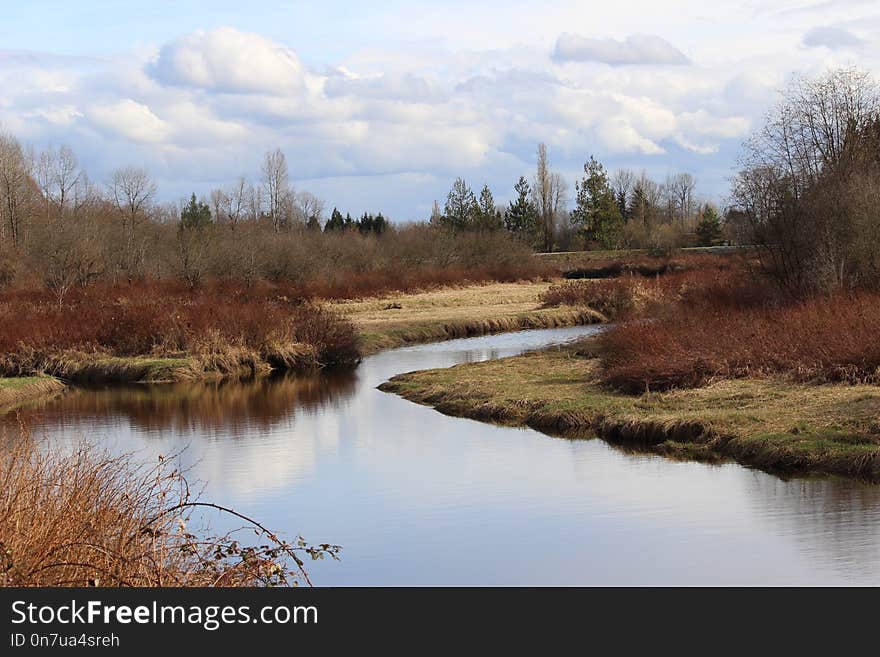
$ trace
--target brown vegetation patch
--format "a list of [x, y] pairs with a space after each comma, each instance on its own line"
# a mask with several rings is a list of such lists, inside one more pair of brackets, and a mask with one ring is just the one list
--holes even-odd
[[600, 338], [604, 381], [615, 388], [631, 393], [702, 385], [720, 378], [779, 375], [802, 382], [880, 383], [880, 295], [868, 293], [851, 293], [779, 307], [738, 308], [726, 306], [680, 307], [678, 313], [667, 312], [651, 322], [628, 322], [615, 327]]
[[[184, 478], [169, 459], [161, 459], [155, 467], [138, 467], [129, 457], [112, 457], [86, 445], [68, 454], [43, 451], [25, 433], [6, 443], [0, 461], [0, 586], [252, 586], [309, 583], [302, 558], [335, 556], [340, 548], [330, 545], [310, 546], [301, 541], [293, 546], [255, 522], [231, 510], [194, 499]], [[189, 528], [192, 510], [205, 506], [238, 517], [263, 545], [250, 546], [240, 543], [236, 533], [218, 536]]]
[[[143, 380], [156, 367], [180, 365], [224, 374], [253, 373], [268, 368], [305, 368], [356, 363], [359, 357], [355, 327], [328, 309], [287, 294], [286, 288], [266, 284], [248, 287], [227, 283], [191, 290], [181, 284], [170, 282], [134, 285], [96, 286], [75, 291], [60, 305], [45, 292], [13, 290], [0, 295], [0, 323], [5, 327], [0, 339], [0, 372], [11, 377], [45, 372], [70, 380]], [[181, 361], [186, 356], [192, 359], [187, 365]]]

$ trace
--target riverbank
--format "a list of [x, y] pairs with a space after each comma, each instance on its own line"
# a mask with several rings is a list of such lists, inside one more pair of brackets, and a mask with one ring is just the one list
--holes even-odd
[[36, 399], [50, 396], [64, 389], [65, 385], [59, 380], [53, 377], [43, 376], [28, 377], [0, 378], [0, 413], [7, 411], [23, 403]]
[[880, 386], [794, 384], [773, 378], [721, 380], [704, 387], [634, 395], [613, 392], [599, 383], [598, 362], [584, 346], [536, 352], [516, 357], [398, 375], [379, 388], [450, 415], [516, 426], [528, 426], [550, 434], [572, 437], [599, 437], [615, 445], [676, 458], [716, 462], [728, 460], [780, 475], [840, 475], [880, 482]]
[[[357, 337], [358, 351], [362, 356], [401, 346], [524, 329], [553, 328], [602, 322], [604, 317], [586, 308], [541, 308], [540, 297], [552, 283], [524, 281], [515, 283], [494, 283], [447, 287], [423, 292], [388, 295], [364, 300], [324, 302], [323, 306], [344, 323], [350, 323]], [[7, 410], [16, 404], [63, 389], [66, 384], [164, 383], [225, 378], [246, 378], [266, 374], [278, 368], [298, 372], [310, 372], [321, 366], [315, 347], [304, 343], [272, 343], [271, 348], [251, 349], [201, 341], [196, 354], [181, 352], [160, 356], [116, 356], [98, 351], [66, 350], [56, 355], [33, 357], [33, 367], [47, 374], [39, 377], [0, 378], [7, 402], [0, 397], [0, 408]]]

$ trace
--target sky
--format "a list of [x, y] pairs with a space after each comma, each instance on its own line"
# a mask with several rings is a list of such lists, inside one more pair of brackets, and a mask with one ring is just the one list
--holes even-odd
[[145, 166], [158, 182], [163, 201], [204, 194], [243, 175], [256, 181], [265, 151], [279, 147], [286, 153], [294, 188], [312, 192], [345, 212], [381, 211], [397, 220], [427, 219], [434, 199], [442, 203], [455, 177], [463, 176], [475, 190], [488, 183], [499, 203], [511, 199], [517, 177], [533, 172], [537, 143], [546, 142], [552, 166], [564, 175], [571, 188], [591, 154], [612, 170], [625, 166], [663, 180], [670, 172], [692, 172], [703, 197], [723, 204], [743, 141], [756, 129], [793, 75], [815, 76], [832, 67], [855, 66], [880, 76], [880, 3], [876, 0], [787, 0], [724, 2], [689, 0], [544, 1], [344, 2], [140, 0], [0, 0], [4, 4], [0, 33], [0, 126], [34, 148], [70, 145], [93, 180], [100, 183], [121, 165]]

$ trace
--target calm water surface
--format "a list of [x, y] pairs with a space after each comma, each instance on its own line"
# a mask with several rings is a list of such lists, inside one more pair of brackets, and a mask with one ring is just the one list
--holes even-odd
[[[147, 459], [182, 451], [181, 461], [204, 486], [203, 499], [230, 506], [291, 537], [301, 533], [310, 541], [342, 544], [342, 562], [316, 562], [309, 570], [319, 585], [586, 584], [715, 584], [880, 583], [880, 487], [839, 480], [783, 480], [735, 465], [713, 466], [624, 453], [598, 440], [565, 440], [526, 429], [504, 428], [446, 416], [374, 388], [400, 372], [508, 356], [581, 337], [597, 329], [580, 327], [507, 334], [392, 350], [367, 358], [356, 371], [306, 378], [282, 378], [245, 383], [146, 386], [74, 391], [23, 414], [33, 431], [59, 446], [87, 439]], [[224, 528], [223, 519], [210, 519], [216, 529]]]

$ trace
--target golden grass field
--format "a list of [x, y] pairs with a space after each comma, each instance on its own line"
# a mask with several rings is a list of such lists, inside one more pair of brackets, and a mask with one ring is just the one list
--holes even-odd
[[600, 317], [586, 309], [563, 308], [545, 309], [540, 308], [539, 296], [551, 286], [552, 282], [521, 282], [517, 283], [495, 283], [439, 289], [420, 293], [391, 295], [363, 300], [331, 302], [328, 306], [354, 323], [361, 337], [364, 354], [406, 344], [439, 340], [527, 328], [544, 328], [575, 325], [600, 321]]

